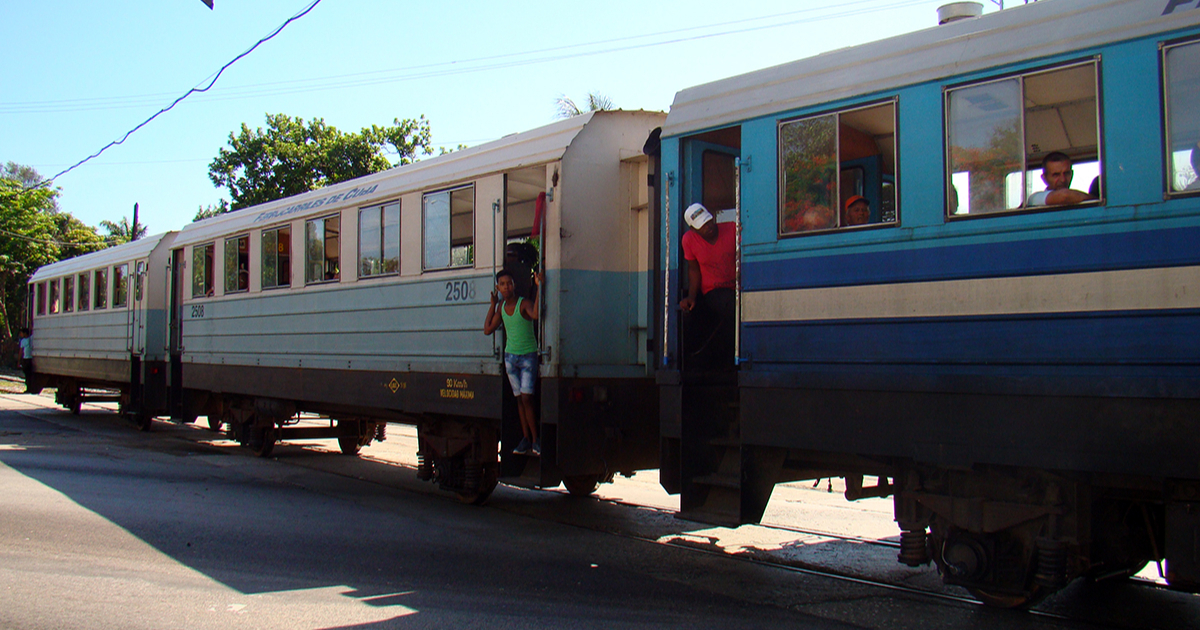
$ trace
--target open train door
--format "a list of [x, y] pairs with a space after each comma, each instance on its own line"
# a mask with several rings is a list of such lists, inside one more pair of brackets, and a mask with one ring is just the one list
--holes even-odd
[[182, 340], [183, 296], [183, 275], [185, 271], [184, 259], [184, 250], [180, 248], [172, 250], [168, 274], [169, 285], [168, 324], [168, 411], [171, 417], [178, 420], [184, 418], [182, 376], [182, 362], [183, 344]]

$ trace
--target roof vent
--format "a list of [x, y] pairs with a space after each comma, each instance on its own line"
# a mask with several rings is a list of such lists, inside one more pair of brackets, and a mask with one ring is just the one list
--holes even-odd
[[941, 6], [937, 9], [939, 25], [942, 25], [965, 19], [978, 17], [982, 15], [983, 5], [978, 2], [955, 2]]

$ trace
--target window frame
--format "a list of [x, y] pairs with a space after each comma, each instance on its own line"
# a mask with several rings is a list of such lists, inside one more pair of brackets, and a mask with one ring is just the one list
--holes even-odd
[[[1158, 43], [1160, 116], [1160, 131], [1162, 146], [1162, 167], [1163, 179], [1162, 183], [1165, 199], [1184, 198], [1200, 195], [1200, 188], [1175, 190], [1173, 185], [1174, 171], [1172, 158], [1171, 131], [1171, 101], [1169, 92], [1170, 84], [1168, 74], [1167, 55], [1170, 50], [1190, 46], [1200, 46], [1200, 34], [1163, 41]], [[1200, 173], [1195, 173], [1196, 177], [1188, 186], [1200, 182]]]
[[[263, 229], [260, 234], [260, 284], [261, 290], [271, 290], [283, 288], [290, 288], [292, 284], [292, 229], [291, 222]], [[279, 261], [280, 257], [278, 247], [279, 233], [285, 230], [288, 234], [286, 265], [281, 266]], [[276, 273], [274, 283], [268, 283], [266, 275], [268, 257], [274, 261]], [[266, 244], [267, 234], [275, 233], [274, 247], [269, 256]], [[287, 283], [279, 283], [280, 269], [286, 269], [287, 275]]]
[[77, 274], [78, 292], [79, 293], [77, 303], [78, 305], [77, 312], [86, 312], [91, 310], [91, 284], [93, 281], [91, 270]]
[[[341, 212], [326, 215], [305, 220], [305, 247], [304, 252], [305, 286], [338, 283], [341, 279], [340, 268], [341, 264], [343, 235]], [[329, 241], [327, 230], [328, 221], [337, 219], [338, 229], [337, 239], [338, 254], [336, 260], [337, 271], [331, 275], [327, 268], [323, 273], [323, 279], [310, 279], [311, 263], [309, 255], [310, 251], [310, 234], [309, 225], [320, 222], [321, 228], [321, 244], [322, 268], [326, 268], [330, 259], [327, 254], [327, 245]]]
[[[473, 268], [475, 264], [474, 247], [477, 240], [475, 230], [475, 219], [477, 199], [476, 182], [467, 183], [422, 193], [421, 224], [421, 251], [422, 272], [438, 272]], [[448, 194], [448, 225], [449, 237], [446, 242], [448, 262], [447, 266], [436, 266], [432, 267], [428, 265], [428, 239], [427, 200], [431, 197], [443, 194]], [[470, 190], [472, 195], [471, 228], [471, 242], [469, 246], [472, 252], [470, 262], [454, 265], [453, 224], [453, 194], [463, 190]]]
[[[787, 239], [807, 236], [857, 232], [863, 230], [897, 227], [901, 225], [900, 194], [901, 167], [900, 160], [900, 95], [892, 95], [879, 99], [778, 119], [775, 132], [777, 173], [776, 178], [776, 238]], [[843, 163], [855, 161], [862, 158], [845, 161], [841, 160], [841, 119], [845, 115], [888, 106], [892, 108], [891, 114], [892, 132], [892, 181], [888, 182], [881, 168], [879, 185], [881, 193], [889, 183], [895, 197], [890, 212], [894, 218], [890, 222], [883, 219], [883, 200], [881, 195], [878, 209], [880, 220], [860, 225], [841, 225], [844, 211], [841, 195]], [[835, 225], [811, 230], [785, 231], [783, 210], [787, 200], [786, 191], [788, 182], [784, 172], [785, 165], [784, 146], [782, 135], [785, 126], [807, 120], [813, 120], [834, 116], [834, 149], [837, 160], [835, 168], [833, 203]], [[846, 169], [862, 168], [862, 164], [849, 164]]]
[[[250, 237], [249, 233], [223, 238], [223, 295], [249, 292], [250, 288], [249, 275], [250, 247]], [[242, 254], [239, 246], [244, 240], [245, 246], [245, 287], [240, 286], [242, 279], [240, 269]], [[230, 244], [234, 244], [236, 249], [232, 252], [234, 265], [230, 265]]]
[[57, 277], [47, 281], [48, 294], [47, 301], [47, 315], [58, 315], [61, 311], [61, 285]]
[[[194, 299], [215, 297], [215, 289], [215, 241], [192, 246], [191, 260], [193, 267], [191, 275], [191, 297]], [[197, 273], [200, 273], [199, 292], [197, 285]], [[201, 269], [197, 269], [198, 261], [203, 263]], [[198, 252], [204, 258], [197, 259]]]
[[[1102, 56], [1097, 54], [1046, 65], [992, 75], [983, 78], [946, 85], [942, 87], [943, 201], [943, 217], [947, 222], [1058, 211], [1091, 207], [1102, 207], [1107, 203], [1105, 179], [1105, 147], [1102, 66]], [[1093, 72], [1093, 91], [1095, 103], [1096, 147], [1096, 163], [1099, 167], [1100, 195], [1097, 199], [1075, 204], [1027, 206], [1028, 199], [1032, 192], [1027, 179], [1031, 173], [1041, 170], [1041, 164], [1029, 162], [1029, 146], [1025, 80], [1030, 77], [1064, 71], [1091, 65]], [[953, 192], [953, 167], [951, 151], [951, 120], [950, 94], [957, 90], [1007, 81], [1017, 79], [1020, 90], [1018, 97], [1020, 104], [1020, 124], [1022, 195], [1020, 204], [1016, 207], [962, 214], [952, 213], [950, 202]], [[1072, 157], [1073, 165], [1081, 164]]]
[[[400, 199], [364, 207], [358, 208], [358, 271], [358, 278], [365, 279], [399, 275], [401, 263], [401, 220], [402, 216]], [[378, 211], [378, 221], [379, 241], [378, 245], [380, 271], [375, 273], [367, 273], [364, 268], [363, 225], [364, 212]], [[395, 207], [395, 233], [394, 270], [388, 271], [387, 266], [389, 259], [387, 249], [388, 242], [387, 237], [386, 212], [391, 207]]]
[[106, 310], [109, 306], [109, 291], [108, 280], [109, 278], [108, 267], [93, 270], [93, 310]]
[[112, 290], [112, 308], [126, 308], [129, 304], [129, 263], [121, 263], [123, 264], [113, 265], [112, 270], [113, 285]]
[[62, 313], [73, 313], [75, 301], [75, 277], [72, 273], [62, 278]]

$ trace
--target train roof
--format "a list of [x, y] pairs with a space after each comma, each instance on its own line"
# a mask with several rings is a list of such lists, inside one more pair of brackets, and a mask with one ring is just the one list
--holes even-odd
[[524, 132], [511, 134], [487, 143], [325, 187], [321, 189], [247, 208], [190, 224], [181, 229], [179, 245], [200, 242], [237, 232], [271, 225], [305, 216], [317, 216], [346, 205], [349, 198], [356, 207], [398, 199], [400, 195], [412, 191], [453, 185], [487, 174], [550, 162], [562, 158], [573, 141], [586, 126], [599, 117], [650, 115], [661, 116], [660, 112], [617, 110], [585, 113]]
[[996, 67], [1049, 56], [1111, 42], [1126, 40], [1200, 23], [1200, 10], [1176, 0], [1045, 0], [849, 48], [839, 50], [678, 91], [663, 129], [663, 136], [672, 136], [720, 127], [761, 116]]
[[35, 282], [49, 278], [81, 272], [127, 262], [147, 257], [164, 239], [173, 238], [176, 232], [166, 232], [144, 237], [138, 240], [43, 266], [34, 273], [30, 281]]

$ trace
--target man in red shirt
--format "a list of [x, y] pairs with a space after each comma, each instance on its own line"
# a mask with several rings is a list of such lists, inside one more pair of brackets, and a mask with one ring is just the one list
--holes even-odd
[[682, 243], [685, 259], [688, 264], [688, 293], [680, 302], [680, 308], [685, 314], [686, 328], [686, 362], [699, 369], [729, 369], [733, 367], [734, 314], [736, 275], [736, 242], [735, 227], [729, 223], [718, 223], [703, 205], [696, 203], [685, 209], [684, 219], [692, 229], [683, 235]]

